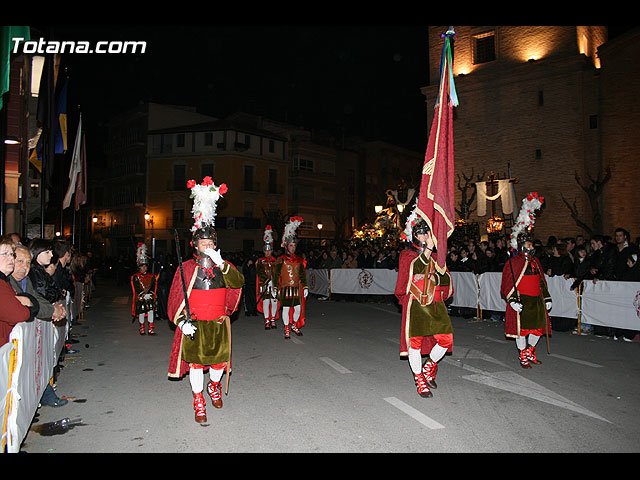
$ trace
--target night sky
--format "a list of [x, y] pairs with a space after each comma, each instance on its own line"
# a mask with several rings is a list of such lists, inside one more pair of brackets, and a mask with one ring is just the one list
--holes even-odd
[[427, 138], [426, 108], [420, 88], [428, 84], [428, 26], [322, 26], [318, 25], [304, 26], [114, 26], [100, 25], [87, 27], [73, 26], [35, 27], [58, 40], [94, 41], [103, 40], [145, 40], [148, 48], [144, 54], [67, 54], [62, 59], [70, 77], [69, 108], [73, 111], [79, 103], [87, 130], [87, 144], [91, 148], [91, 129], [97, 129], [94, 138], [100, 138], [102, 125], [111, 116], [132, 107], [141, 100], [196, 106], [199, 112], [221, 118], [236, 111], [244, 111], [310, 128], [321, 128], [348, 135], [360, 135], [370, 140], [382, 140], [421, 152], [425, 149]]
[[[105, 122], [113, 115], [133, 107], [142, 100], [168, 104], [193, 105], [201, 113], [220, 118], [237, 111], [244, 111], [309, 128], [327, 129], [335, 134], [359, 135], [369, 140], [382, 140], [420, 152], [425, 151], [427, 140], [427, 114], [420, 88], [429, 84], [428, 71], [428, 25], [362, 25], [287, 25], [195, 25], [191, 26], [149, 25], [78, 25], [35, 27], [49, 38], [93, 42], [100, 40], [116, 41], [145, 40], [148, 48], [144, 54], [68, 54], [63, 56], [63, 66], [67, 67], [69, 78], [70, 137], [74, 136], [73, 112], [80, 104], [87, 133], [87, 148], [96, 161], [101, 154]], [[630, 27], [610, 27], [610, 38]]]

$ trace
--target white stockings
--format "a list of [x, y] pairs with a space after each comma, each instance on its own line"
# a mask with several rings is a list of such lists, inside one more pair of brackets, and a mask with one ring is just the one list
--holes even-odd
[[[203, 392], [204, 387], [204, 370], [201, 368], [195, 368], [191, 367], [189, 371], [189, 379], [193, 393], [195, 394]], [[211, 368], [209, 370], [210, 381], [215, 382], [220, 382], [225, 369], [215, 370]]]
[[525, 337], [524, 336], [520, 336], [515, 339], [517, 348], [520, 350], [524, 350], [527, 346], [527, 342], [531, 346], [536, 346], [541, 336], [530, 334]]
[[[292, 307], [283, 307], [282, 314], [282, 320], [285, 327], [289, 325], [289, 320], [290, 314], [289, 309]], [[293, 319], [292, 323], [296, 323], [299, 319], [300, 315], [301, 305], [297, 305], [293, 307]]]

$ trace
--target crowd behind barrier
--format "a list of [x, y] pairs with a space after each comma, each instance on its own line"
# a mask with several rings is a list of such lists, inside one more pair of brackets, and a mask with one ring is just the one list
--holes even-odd
[[[640, 265], [638, 261], [638, 245], [630, 242], [628, 232], [617, 228], [614, 239], [597, 236], [588, 241], [580, 237], [557, 240], [552, 236], [545, 247], [538, 241], [534, 242], [543, 267], [553, 301], [551, 316], [575, 319], [591, 327], [595, 325], [629, 330], [637, 333], [640, 329]], [[0, 347], [0, 410], [3, 414], [2, 444], [4, 452], [18, 452], [41, 400], [42, 392], [52, 383], [52, 373], [62, 352], [69, 347], [71, 324], [61, 325], [37, 319], [30, 322], [19, 323], [11, 330], [9, 341]], [[306, 261], [310, 292], [324, 299], [340, 297], [363, 299], [394, 295], [400, 249], [390, 249], [367, 246], [339, 248], [330, 246], [297, 251]], [[500, 293], [501, 271], [508, 257], [507, 238], [481, 242], [470, 240], [447, 246], [447, 264], [452, 276], [455, 292], [448, 306], [476, 310], [476, 316], [482, 319], [482, 311], [504, 312], [506, 304]], [[74, 271], [72, 292], [67, 292], [66, 302], [67, 316], [74, 321], [82, 316], [85, 303], [94, 288], [94, 275], [98, 266], [90, 255], [76, 254], [66, 268]], [[166, 297], [177, 265], [172, 254], [167, 254], [154, 260], [153, 272], [158, 276], [158, 319], [166, 319]], [[113, 276], [118, 286], [126, 286], [135, 270], [135, 257], [101, 258], [103, 274]], [[255, 261], [263, 252], [224, 252], [223, 256], [241, 269], [245, 276], [245, 288], [255, 288]], [[245, 313], [253, 308], [245, 302]], [[275, 250], [276, 256], [283, 252]]]
[[67, 339], [68, 325], [56, 326], [51, 322], [36, 319], [31, 322], [21, 322], [12, 329], [9, 342], [0, 348], [0, 392], [6, 392], [0, 400], [0, 410], [3, 414], [3, 428], [2, 432], [3, 450], [9, 453], [19, 453], [20, 446], [29, 429], [44, 391], [49, 383], [58, 360]]
[[[550, 316], [583, 320], [588, 324], [629, 330], [640, 331], [640, 282], [601, 281], [596, 283], [586, 282], [583, 288], [571, 290], [574, 279], [559, 276], [551, 277], [545, 275], [553, 304]], [[397, 272], [390, 270], [363, 269], [307, 269], [310, 292], [324, 298], [336, 294], [359, 295], [394, 295]], [[506, 303], [500, 292], [502, 274], [498, 272], [488, 272], [478, 275], [471, 272], [451, 272], [454, 288], [454, 294], [450, 306], [502, 312], [506, 310]]]
[[82, 255], [63, 241], [52, 241], [36, 238], [23, 243], [17, 234], [0, 236], [0, 285], [2, 292], [2, 308], [0, 312], [0, 325], [2, 333], [0, 344], [0, 411], [2, 415], [2, 453], [17, 453], [40, 406], [61, 407], [69, 401], [55, 393], [56, 374], [59, 370], [59, 361], [65, 353], [75, 353], [70, 344], [77, 341], [70, 336], [72, 326], [82, 320], [84, 310], [95, 286], [94, 277], [97, 270], [92, 267], [90, 255]]

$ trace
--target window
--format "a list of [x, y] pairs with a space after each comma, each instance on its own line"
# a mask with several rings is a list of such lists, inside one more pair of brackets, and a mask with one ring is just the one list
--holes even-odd
[[589, 118], [589, 123], [590, 129], [597, 129], [598, 127], [598, 116], [596, 115], [591, 115]]
[[205, 132], [204, 137], [204, 145], [207, 146], [212, 146], [213, 144], [213, 132]]
[[247, 191], [253, 191], [254, 177], [254, 166], [252, 165], [245, 165], [244, 168], [244, 190]]
[[175, 201], [177, 202], [173, 202], [173, 226], [176, 227], [183, 226], [184, 222], [184, 203], [179, 201]]
[[177, 134], [176, 137], [176, 146], [179, 147], [184, 147], [185, 145], [185, 134]]
[[268, 187], [268, 193], [277, 193], [277, 178], [278, 170], [273, 168], [269, 168]]
[[268, 149], [269, 153], [274, 153], [275, 151], [275, 144], [274, 140], [269, 140], [268, 145]]
[[214, 164], [212, 163], [204, 163], [202, 164], [201, 165], [201, 174], [202, 178], [208, 176], [212, 178], [214, 178]]
[[544, 93], [541, 89], [539, 92], [538, 90], [538, 104], [539, 106], [543, 106], [544, 104]]
[[495, 31], [474, 35], [473, 38], [474, 64], [477, 64], [490, 62], [496, 59], [495, 38]]
[[186, 165], [174, 165], [174, 177], [173, 190], [182, 190], [186, 189]]
[[243, 213], [244, 217], [252, 218], [254, 214], [255, 206], [255, 202], [249, 201], [245, 201], [243, 204]]
[[311, 159], [302, 158], [298, 155], [294, 160], [294, 170], [298, 170], [314, 172], [314, 161]]
[[535, 159], [537, 160], [541, 160], [542, 158], [542, 153], [541, 149], [536, 149], [535, 154]]

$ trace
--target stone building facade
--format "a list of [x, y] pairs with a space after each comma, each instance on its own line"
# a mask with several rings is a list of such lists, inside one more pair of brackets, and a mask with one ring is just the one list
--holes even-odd
[[[607, 45], [607, 27], [571, 26], [456, 26], [453, 69], [459, 104], [455, 109], [454, 132], [456, 173], [469, 176], [473, 168], [474, 180], [486, 180], [491, 171], [501, 178], [518, 178], [515, 187], [516, 205], [520, 206], [523, 196], [535, 190], [545, 197], [545, 204], [536, 221], [535, 236], [545, 242], [551, 234], [560, 237], [590, 234], [578, 225], [572, 214], [595, 232], [611, 235], [617, 226], [638, 230], [637, 218], [632, 220], [628, 207], [611, 192], [628, 192], [631, 180], [629, 167], [613, 159], [624, 151], [624, 159], [630, 164], [637, 149], [629, 135], [616, 135], [615, 131], [637, 127], [638, 121], [633, 119], [633, 102], [624, 102], [622, 97], [631, 98], [628, 81], [633, 74], [619, 72], [620, 68], [638, 68], [631, 60], [637, 49], [637, 35], [624, 52]], [[439, 82], [439, 71], [445, 25], [429, 28], [430, 70], [430, 85], [424, 88], [429, 124], [433, 119], [433, 109]], [[602, 226], [594, 217], [588, 196], [578, 182], [585, 186], [591, 183], [590, 179], [605, 178], [606, 166], [612, 166], [610, 180], [605, 184], [601, 200]], [[468, 221], [481, 223], [481, 233], [490, 215], [477, 217], [474, 204]], [[456, 203], [461, 201], [461, 192], [457, 191]], [[501, 214], [500, 202], [496, 202], [497, 213]]]

